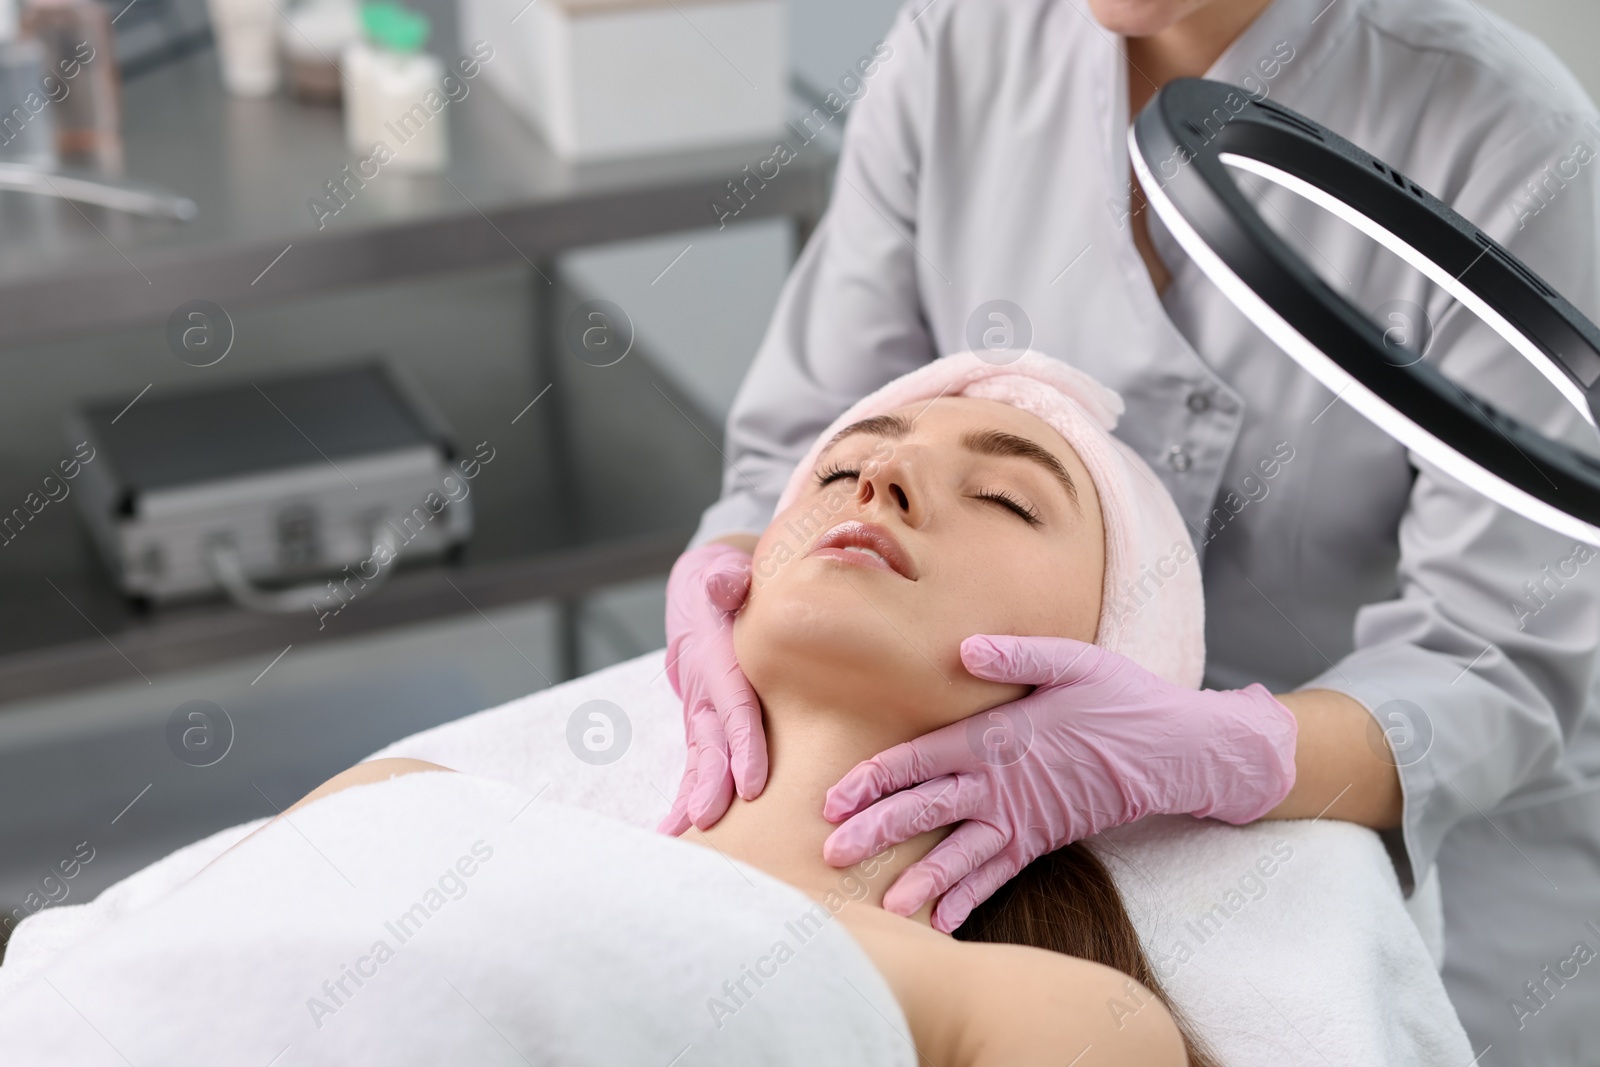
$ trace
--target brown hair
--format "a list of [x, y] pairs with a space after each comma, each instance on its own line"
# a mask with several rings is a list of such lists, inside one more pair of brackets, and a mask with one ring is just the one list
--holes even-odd
[[[960, 940], [1019, 944], [1075, 956], [1120, 970], [1144, 985], [1169, 1011], [1181, 1032], [1191, 1067], [1219, 1067], [1178, 1008], [1170, 1000], [1144, 952], [1121, 895], [1108, 869], [1087, 845], [1079, 841], [1036, 859], [973, 911], [953, 935]], [[1128, 1011], [1136, 1011], [1138, 1006], [1130, 1001]]]

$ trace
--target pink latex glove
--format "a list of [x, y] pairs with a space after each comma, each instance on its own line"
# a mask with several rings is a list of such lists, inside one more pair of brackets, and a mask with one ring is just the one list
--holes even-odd
[[961, 643], [965, 668], [978, 678], [1037, 686], [1028, 696], [903, 743], [857, 765], [827, 793], [823, 815], [832, 823], [849, 818], [824, 843], [824, 856], [834, 867], [851, 865], [922, 832], [957, 822], [962, 823], [923, 859], [905, 870], [883, 898], [884, 909], [907, 916], [943, 893], [931, 920], [938, 930], [950, 933], [982, 902], [1035, 858], [1090, 835], [1153, 814], [1189, 814], [1236, 823], [1252, 822], [1280, 803], [1294, 783], [1297, 719], [1259, 683], [1238, 691], [1190, 690], [1169, 684], [1123, 655], [1070, 639], [977, 635]]
[[735, 787], [745, 800], [759, 795], [767, 780], [768, 759], [759, 701], [735, 659], [731, 617], [742, 607], [750, 588], [751, 555], [727, 544], [711, 543], [687, 550], [674, 565], [666, 588], [667, 675], [675, 692], [683, 699], [688, 751], [686, 769], [673, 808], [657, 827], [660, 832], [681, 835], [691, 824], [703, 830], [715, 824], [729, 808]]

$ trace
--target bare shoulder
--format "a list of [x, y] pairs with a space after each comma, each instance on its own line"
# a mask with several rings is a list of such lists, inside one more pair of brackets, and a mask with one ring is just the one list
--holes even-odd
[[[406, 774], [427, 771], [452, 771], [449, 768], [426, 761], [406, 758], [386, 758], [360, 763], [329, 779], [273, 818], [268, 825], [276, 822], [310, 803], [356, 785], [373, 783]], [[265, 824], [231, 846], [205, 866], [208, 868], [218, 862], [222, 856], [234, 852], [266, 829]]]
[[1154, 1067], [1183, 1067], [1187, 1060], [1182, 1037], [1167, 1008], [1146, 988], [1126, 974], [1104, 965], [1046, 950], [1014, 945], [955, 942], [965, 958], [966, 990], [974, 1064], [1060, 1064], [1064, 1058], [1080, 1067], [1124, 1064]]
[[1168, 1011], [1148, 990], [1120, 971], [1078, 958], [1024, 946], [958, 941], [921, 924], [869, 906], [846, 906], [838, 915], [887, 980], [908, 1019], [919, 1053], [944, 1067], [1058, 1067], [1070, 1061], [1077, 1067], [1114, 1067], [1121, 1064], [1155, 1067], [1182, 1067], [1187, 1062], [1181, 1036]]
[[426, 761], [408, 758], [384, 758], [360, 763], [334, 776], [299, 800], [287, 810], [291, 812], [314, 801], [353, 786], [382, 781], [405, 774], [429, 771], [452, 771], [446, 767]]

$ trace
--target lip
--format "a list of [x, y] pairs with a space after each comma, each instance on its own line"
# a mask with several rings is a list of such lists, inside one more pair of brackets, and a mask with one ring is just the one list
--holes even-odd
[[917, 570], [909, 555], [889, 530], [881, 525], [848, 519], [824, 533], [814, 544], [808, 555], [832, 559], [852, 565], [891, 571], [910, 581], [917, 581]]

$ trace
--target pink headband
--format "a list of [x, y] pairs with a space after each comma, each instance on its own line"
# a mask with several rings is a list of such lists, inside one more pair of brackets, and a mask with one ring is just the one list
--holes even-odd
[[1096, 644], [1125, 655], [1171, 683], [1198, 689], [1204, 669], [1204, 606], [1198, 565], [1189, 534], [1169, 493], [1144, 461], [1111, 433], [1124, 409], [1120, 396], [1088, 375], [1056, 359], [1031, 351], [1002, 366], [968, 352], [946, 356], [891, 382], [851, 406], [820, 435], [795, 470], [776, 507], [780, 512], [796, 499], [811, 476], [823, 447], [841, 429], [863, 419], [947, 395], [999, 400], [1034, 415], [1053, 427], [1075, 450], [1095, 482], [1104, 521], [1106, 569]]

